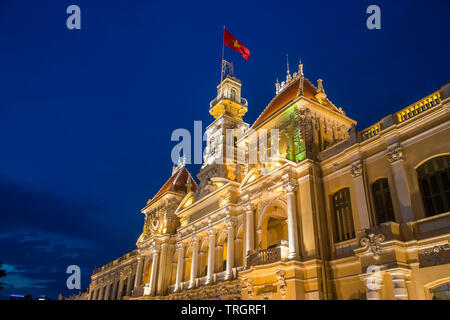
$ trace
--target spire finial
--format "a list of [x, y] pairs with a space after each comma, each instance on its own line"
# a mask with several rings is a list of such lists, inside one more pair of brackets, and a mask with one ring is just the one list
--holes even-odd
[[323, 81], [322, 79], [318, 79], [317, 93], [315, 96], [319, 103], [324, 104], [326, 103], [326, 98], [327, 96], [324, 89], [323, 85]]
[[292, 79], [289, 68], [289, 63], [288, 54], [286, 54], [287, 60], [287, 70], [286, 83], [289, 83], [291, 80]]
[[288, 54], [286, 54], [287, 60], [287, 73], [289, 76], [290, 72], [289, 67], [289, 63]]
[[299, 60], [299, 64], [298, 68], [299, 68], [298, 72], [298, 76], [300, 80], [299, 83], [299, 88], [298, 93], [299, 95], [303, 95], [304, 76], [303, 71], [303, 64], [300, 58]]
[[325, 91], [323, 85], [323, 80], [321, 79], [319, 79], [317, 80], [318, 84], [318, 92], [322, 92], [324, 93]]

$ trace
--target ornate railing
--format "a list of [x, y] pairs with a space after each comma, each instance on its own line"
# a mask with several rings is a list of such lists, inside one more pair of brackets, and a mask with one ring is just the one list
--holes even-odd
[[215, 275], [215, 282], [217, 282], [224, 281], [225, 279], [226, 272], [224, 270], [223, 272], [217, 273]]
[[361, 136], [363, 141], [371, 138], [379, 134], [380, 134], [381, 128], [380, 122], [366, 129], [361, 132]]
[[433, 93], [413, 104], [407, 107], [396, 113], [397, 119], [399, 123], [409, 119], [435, 106], [439, 104], [441, 101], [440, 91], [437, 91]]
[[202, 276], [204, 277], [198, 278], [198, 285], [201, 286], [205, 285], [206, 284], [207, 276]]
[[225, 94], [221, 94], [221, 95], [217, 97], [213, 100], [210, 103], [210, 109], [217, 105], [220, 101], [226, 99], [234, 101], [238, 103], [247, 107], [248, 105], [248, 103], [246, 99], [242, 98], [240, 98], [240, 100], [231, 97]]
[[[394, 120], [384, 124], [383, 120], [373, 125], [366, 129], [361, 132], [361, 141], [364, 141], [379, 135], [381, 131], [385, 129], [389, 126], [396, 123], [400, 123], [404, 121], [414, 117], [435, 106], [439, 104], [442, 99], [440, 91], [437, 91], [401, 110], [393, 114]], [[385, 119], [390, 118], [389, 117], [383, 118]]]
[[247, 256], [247, 267], [255, 266], [258, 265], [262, 265], [271, 263], [284, 260], [287, 256], [288, 248], [288, 241], [280, 241], [276, 247], [266, 249], [257, 251]]
[[270, 249], [260, 250], [252, 254], [248, 257], [249, 261], [248, 264], [249, 266], [253, 266], [267, 264], [282, 260], [281, 259], [281, 252], [280, 247], [276, 247]]
[[107, 269], [116, 265], [125, 260], [129, 259], [129, 258], [138, 254], [138, 250], [136, 249], [134, 249], [134, 250], [126, 254], [125, 254], [117, 259], [104, 265], [101, 267], [97, 268], [95, 267], [93, 271], [93, 274], [95, 274], [99, 272]]

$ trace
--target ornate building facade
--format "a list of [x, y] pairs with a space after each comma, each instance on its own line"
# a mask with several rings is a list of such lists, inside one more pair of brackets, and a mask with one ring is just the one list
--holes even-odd
[[[203, 165], [195, 181], [182, 162], [175, 166], [170, 178], [142, 210], [145, 222], [135, 250], [95, 270], [92, 276], [88, 295], [89, 299], [394, 299], [449, 299], [450, 292], [450, 84], [409, 106], [387, 116], [363, 131], [355, 130], [356, 123], [330, 101], [320, 78], [316, 87], [304, 77], [302, 63], [295, 74], [288, 73], [285, 81], [276, 84], [276, 95], [251, 126], [243, 121], [248, 102], [241, 96], [241, 81], [229, 74], [217, 87], [217, 97], [210, 103], [210, 113], [215, 119], [206, 129], [207, 143]], [[277, 152], [269, 152], [271, 145], [261, 147], [257, 142], [261, 132], [277, 132]], [[226, 134], [228, 130], [243, 132], [242, 136], [234, 138], [232, 156], [224, 150], [228, 147]], [[268, 161], [259, 161], [262, 152], [268, 155]], [[258, 154], [257, 161], [249, 161], [253, 154]]]

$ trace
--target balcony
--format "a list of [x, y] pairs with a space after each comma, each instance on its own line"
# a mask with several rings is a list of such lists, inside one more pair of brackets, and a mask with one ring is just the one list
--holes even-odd
[[230, 100], [242, 105], [246, 107], [248, 106], [248, 103], [246, 99], [242, 98], [238, 99], [234, 97], [229, 96], [226, 94], [222, 94], [218, 96], [215, 99], [210, 102], [210, 109], [211, 109], [218, 104], [223, 100]]
[[288, 241], [282, 239], [275, 247], [257, 251], [247, 256], [247, 264], [246, 262], [247, 267], [269, 264], [274, 262], [283, 261], [287, 261], [289, 249], [288, 246]]

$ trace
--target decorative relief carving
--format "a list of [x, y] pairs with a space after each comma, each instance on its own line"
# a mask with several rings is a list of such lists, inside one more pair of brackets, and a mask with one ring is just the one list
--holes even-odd
[[184, 291], [177, 293], [170, 293], [168, 299], [171, 300], [206, 300], [210, 299], [217, 300], [236, 300], [241, 298], [241, 287], [240, 282], [237, 281], [231, 284], [222, 284], [209, 286], [205, 286], [200, 289], [193, 289]]
[[352, 165], [351, 170], [351, 174], [353, 178], [356, 178], [361, 176], [362, 175], [363, 167], [361, 161], [358, 162], [353, 164]]
[[253, 283], [252, 279], [246, 277], [242, 279], [244, 285], [246, 289], [248, 298], [252, 298], [254, 294], [254, 290]]
[[281, 193], [279, 193], [267, 192], [267, 194], [262, 196], [261, 199], [264, 199], [258, 203], [257, 206], [259, 212], [264, 212], [264, 211], [267, 207], [272, 205], [275, 201], [280, 201], [286, 205], [286, 199], [285, 194]]
[[176, 246], [177, 250], [181, 250], [184, 249], [184, 243], [181, 241], [180, 241], [176, 243]]
[[279, 288], [281, 294], [283, 298], [286, 296], [286, 291], [287, 287], [285, 279], [285, 271], [281, 269], [276, 269], [277, 284]]
[[146, 213], [146, 217], [144, 227], [144, 233], [148, 236], [157, 235], [155, 234], [173, 233], [175, 230], [176, 222], [177, 218], [175, 214], [175, 211], [178, 205], [178, 201], [174, 198], [170, 198], [165, 200], [163, 204], [156, 207]]
[[209, 236], [215, 236], [217, 232], [214, 228], [211, 228], [207, 231]]
[[234, 220], [229, 217], [228, 217], [225, 222], [225, 223], [227, 227], [228, 228], [232, 228], [237, 224], [235, 220]]
[[387, 158], [390, 163], [394, 163], [398, 161], [404, 160], [403, 152], [402, 149], [399, 144], [396, 144], [396, 145], [389, 147], [388, 146]]
[[250, 202], [246, 203], [243, 205], [244, 211], [248, 212], [249, 211], [254, 211], [255, 209], [255, 205]]
[[286, 193], [292, 193], [296, 191], [298, 187], [298, 184], [296, 180], [290, 178], [284, 183], [283, 187]]
[[385, 238], [383, 234], [378, 234], [376, 235], [372, 233], [367, 236], [368, 237], [363, 237], [360, 239], [360, 243], [361, 247], [368, 249], [373, 254], [375, 259], [378, 259], [381, 252], [380, 248], [380, 244], [384, 241]]
[[419, 252], [419, 268], [439, 265], [450, 263], [450, 244], [446, 243], [448, 244], [439, 245], [424, 249]]

